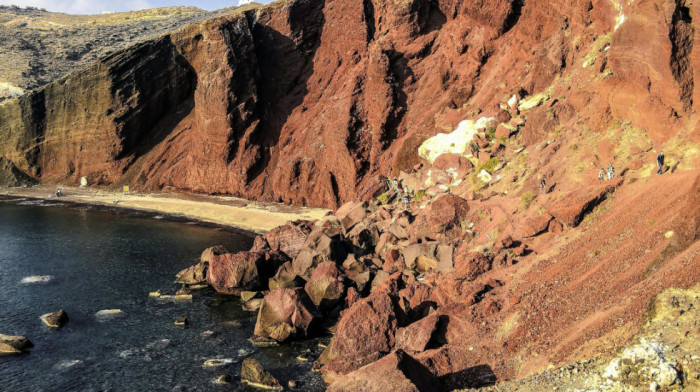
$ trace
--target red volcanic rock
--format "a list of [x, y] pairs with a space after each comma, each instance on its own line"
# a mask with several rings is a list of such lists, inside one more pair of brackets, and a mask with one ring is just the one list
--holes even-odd
[[312, 333], [319, 316], [315, 308], [302, 289], [277, 289], [269, 292], [264, 298], [259, 310], [254, 332], [256, 336], [268, 338], [281, 342], [291, 338], [308, 337]]
[[433, 313], [420, 320], [413, 323], [404, 328], [400, 328], [396, 333], [396, 342], [395, 347], [398, 349], [402, 349], [409, 353], [419, 353], [427, 349], [433, 335], [437, 328], [439, 321], [439, 316], [435, 313]]
[[567, 226], [574, 227], [578, 225], [586, 213], [590, 211], [606, 199], [608, 195], [614, 191], [621, 183], [623, 179], [619, 178], [609, 184], [584, 187], [579, 189], [564, 196], [557, 202], [548, 209], [548, 213]]
[[226, 294], [238, 294], [243, 290], [254, 290], [260, 288], [272, 276], [279, 266], [286, 261], [284, 255], [277, 253], [245, 252], [241, 252], [233, 254], [223, 254], [218, 256], [214, 256], [209, 263], [209, 267], [207, 271], [207, 281], [216, 291]]
[[540, 216], [533, 217], [528, 219], [524, 221], [522, 231], [522, 236], [526, 238], [529, 237], [533, 237], [547, 230], [549, 226], [550, 221], [553, 219], [551, 215], [545, 213]]
[[311, 300], [314, 304], [322, 309], [331, 309], [341, 300], [345, 290], [340, 272], [334, 262], [328, 261], [320, 264], [315, 268], [313, 273], [305, 286], [305, 290]]
[[335, 214], [338, 219], [345, 230], [348, 231], [354, 227], [357, 224], [363, 221], [367, 214], [365, 208], [364, 203], [356, 202], [348, 202], [337, 210]]
[[437, 391], [442, 390], [439, 380], [423, 365], [415, 359], [400, 349], [381, 359], [340, 378], [329, 386], [327, 391], [332, 392], [381, 392], [394, 391], [419, 392]]
[[466, 158], [457, 154], [442, 154], [435, 159], [432, 166], [433, 170], [438, 170], [446, 172], [453, 180], [464, 179], [473, 167], [473, 164]]
[[301, 221], [303, 222], [289, 222], [285, 225], [274, 228], [263, 236], [269, 245], [270, 249], [274, 251], [279, 251], [285, 254], [292, 259], [297, 256], [311, 230], [309, 222]]
[[218, 246], [211, 247], [204, 250], [200, 257], [200, 263], [208, 263], [216, 256], [224, 254], [229, 253], [227, 249], [220, 245]]
[[456, 279], [464, 279], [468, 281], [471, 281], [491, 270], [492, 265], [492, 261], [481, 253], [475, 252], [469, 252], [467, 243], [466, 246], [461, 246], [456, 250], [454, 260], [454, 275]]
[[432, 203], [427, 221], [430, 230], [436, 233], [440, 233], [455, 227], [459, 228], [461, 222], [465, 217], [469, 210], [467, 201], [455, 195], [448, 194], [440, 197]]
[[330, 383], [340, 375], [348, 373], [374, 361], [392, 350], [395, 342], [394, 335], [405, 315], [395, 299], [395, 282], [391, 281], [385, 283], [374, 291], [370, 296], [359, 301], [343, 312], [332, 341], [319, 359], [319, 361], [323, 366], [321, 370], [326, 381]]

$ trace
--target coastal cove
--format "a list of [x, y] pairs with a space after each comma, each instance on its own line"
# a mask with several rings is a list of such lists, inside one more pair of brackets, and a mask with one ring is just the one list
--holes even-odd
[[[35, 345], [28, 354], [0, 358], [0, 376], [4, 388], [15, 391], [102, 390], [212, 390], [212, 379], [224, 374], [230, 375], [233, 381], [227, 388], [241, 388], [236, 380], [242, 359], [252, 357], [258, 360], [281, 381], [295, 379], [304, 390], [323, 390], [323, 383], [318, 375], [310, 372], [311, 364], [299, 362], [294, 358], [302, 353], [315, 356], [319, 350], [317, 340], [298, 342], [271, 348], [256, 348], [248, 341], [255, 323], [256, 313], [244, 312], [238, 299], [210, 292], [196, 293], [191, 301], [176, 301], [149, 297], [149, 292], [157, 290], [173, 295], [179, 288], [173, 281], [175, 273], [192, 264], [206, 247], [221, 244], [233, 251], [248, 249], [252, 243], [252, 235], [222, 228], [206, 227], [190, 222], [172, 222], [159, 216], [126, 210], [108, 210], [88, 205], [17, 198], [0, 200], [0, 333], [27, 336]], [[39, 315], [64, 309], [70, 318], [61, 330], [53, 330], [42, 324]], [[106, 309], [122, 309], [120, 317], [99, 317], [96, 313]], [[226, 364], [220, 367], [203, 367], [209, 359], [219, 359]], [[175, 326], [174, 321], [183, 315], [189, 321], [186, 327]], [[29, 283], [32, 276], [47, 276], [47, 282]]]

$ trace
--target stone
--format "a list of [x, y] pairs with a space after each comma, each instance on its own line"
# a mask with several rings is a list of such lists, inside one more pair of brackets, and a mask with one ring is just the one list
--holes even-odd
[[289, 222], [285, 225], [279, 226], [271, 230], [264, 235], [266, 241], [272, 251], [278, 251], [284, 254], [291, 259], [295, 258], [298, 254], [311, 230], [309, 222], [305, 221], [298, 222]]
[[174, 323], [177, 326], [186, 326], [188, 322], [188, 320], [186, 317], [182, 316], [177, 318]]
[[469, 244], [464, 244], [456, 249], [454, 261], [454, 275], [456, 279], [463, 279], [469, 281], [473, 281], [478, 277], [491, 270], [492, 266], [492, 261], [481, 253], [469, 251]]
[[225, 247], [219, 245], [208, 248], [204, 250], [200, 257], [200, 263], [208, 264], [214, 257], [225, 254], [230, 253]]
[[368, 297], [355, 302], [352, 306], [344, 311], [336, 329], [336, 332], [329, 346], [322, 354], [318, 361], [324, 366], [320, 368], [327, 383], [331, 383], [340, 375], [351, 372], [378, 359], [385, 354], [390, 352], [394, 346], [396, 330], [401, 327], [406, 317], [402, 309], [398, 306], [395, 288], [399, 274], [394, 274], [382, 287], [377, 289]]
[[523, 222], [522, 232], [522, 236], [526, 238], [533, 237], [538, 235], [548, 230], [549, 224], [552, 220], [552, 216], [544, 212], [542, 215], [534, 217], [527, 219]]
[[208, 267], [208, 263], [198, 263], [179, 272], [176, 276], [175, 283], [181, 284], [196, 285], [202, 284], [207, 282], [206, 277]]
[[308, 282], [305, 284], [305, 290], [312, 302], [322, 310], [330, 310], [342, 299], [345, 289], [340, 272], [334, 262], [328, 261], [322, 263], [317, 266]]
[[435, 264], [437, 264], [437, 258], [436, 254], [438, 243], [436, 242], [425, 242], [423, 243], [411, 245], [405, 248], [402, 253], [406, 268], [411, 269], [416, 269], [418, 266], [418, 258], [435, 260]]
[[163, 294], [162, 290], [158, 289], [160, 290], [152, 291], [154, 292], [149, 292], [149, 297], [157, 298], [162, 296]]
[[442, 391], [441, 383], [425, 366], [402, 350], [400, 349], [368, 365], [339, 378], [328, 387], [327, 392], [380, 392], [395, 391], [418, 392]]
[[396, 341], [395, 348], [404, 350], [409, 353], [419, 353], [425, 351], [429, 346], [433, 335], [438, 327], [439, 317], [436, 313], [433, 313], [405, 327], [398, 329], [396, 333]]
[[469, 144], [473, 139], [475, 135], [479, 133], [479, 129], [483, 129], [493, 124], [494, 120], [493, 118], [482, 117], [477, 120], [462, 120], [451, 133], [441, 133], [428, 139], [420, 145], [418, 152], [419, 156], [432, 164], [440, 155], [449, 154], [465, 155], [468, 150]]
[[209, 263], [209, 267], [207, 273], [207, 280], [217, 292], [236, 295], [245, 290], [255, 290], [261, 288], [275, 272], [286, 260], [284, 256], [278, 252], [263, 253], [257, 252], [241, 252], [234, 254], [225, 254], [214, 257]]
[[358, 202], [349, 202], [337, 209], [335, 216], [337, 217], [345, 231], [349, 231], [354, 226], [358, 223], [363, 221], [367, 215], [364, 203]]
[[231, 377], [227, 374], [223, 374], [218, 376], [212, 380], [212, 383], [216, 385], [227, 385], [231, 383]]
[[258, 361], [250, 357], [243, 360], [241, 370], [241, 380], [243, 383], [252, 387], [268, 390], [280, 391], [284, 389], [274, 376], [264, 369]]
[[24, 336], [15, 336], [0, 334], [0, 356], [5, 355], [9, 355], [20, 354], [32, 348], [33, 346], [32, 342]]
[[274, 290], [280, 288], [287, 288], [304, 287], [305, 282], [302, 278], [298, 276], [296, 271], [293, 266], [292, 262], [287, 262], [280, 267], [279, 267], [277, 271], [273, 277], [269, 279], [268, 285], [270, 290]]
[[218, 368], [226, 366], [235, 363], [234, 359], [230, 358], [212, 358], [214, 359], [209, 359], [205, 361], [202, 365], [202, 367], [207, 368]]
[[531, 110], [538, 106], [542, 105], [545, 101], [549, 100], [549, 95], [546, 93], [540, 93], [524, 98], [519, 101], [518, 108], [520, 112]]
[[45, 323], [44, 324], [52, 328], [56, 328], [57, 329], [63, 327], [69, 320], [68, 316], [64, 310], [60, 310], [55, 312], [45, 314], [41, 316], [41, 320]]
[[298, 338], [309, 337], [314, 333], [317, 322], [320, 321], [317, 309], [302, 289], [277, 289], [269, 292], [264, 298], [259, 310], [254, 332], [255, 335], [273, 339], [278, 342], [282, 342], [292, 338]]
[[100, 320], [106, 320], [125, 316], [125, 313], [120, 309], [104, 309], [106, 310], [101, 310], [96, 313], [96, 317]]
[[470, 209], [468, 203], [465, 199], [454, 195], [448, 194], [440, 197], [431, 204], [429, 213], [427, 218], [428, 228], [434, 233], [443, 233], [451, 229], [456, 228], [461, 230], [461, 225]]

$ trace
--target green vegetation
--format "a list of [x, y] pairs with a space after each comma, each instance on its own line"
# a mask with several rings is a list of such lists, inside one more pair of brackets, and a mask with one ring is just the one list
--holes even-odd
[[490, 140], [494, 139], [495, 137], [496, 128], [492, 126], [488, 126], [490, 127], [487, 127], [485, 133], [487, 138]]
[[532, 192], [525, 192], [521, 197], [521, 199], [520, 204], [523, 210], [527, 210], [535, 199], [536, 195]]
[[383, 205], [388, 203], [389, 195], [391, 191], [388, 191], [382, 194], [377, 197], [377, 200]]
[[486, 162], [478, 168], [477, 173], [479, 173], [483, 170], [484, 170], [492, 174], [499, 163], [499, 159], [495, 157], [494, 157], [492, 158], [491, 158]]
[[425, 195], [425, 190], [420, 190], [416, 192], [414, 196], [414, 201], [417, 202], [422, 202], [423, 198]]

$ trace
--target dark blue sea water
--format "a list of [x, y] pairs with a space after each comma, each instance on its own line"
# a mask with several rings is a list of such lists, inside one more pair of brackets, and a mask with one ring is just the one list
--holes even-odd
[[[155, 217], [76, 206], [58, 206], [22, 200], [0, 201], [0, 333], [27, 336], [36, 345], [29, 354], [0, 358], [0, 391], [164, 391], [247, 390], [239, 384], [240, 361], [247, 356], [254, 356], [284, 384], [291, 379], [299, 381], [299, 390], [310, 391], [324, 389], [318, 376], [309, 372], [312, 363], [298, 363], [294, 357], [309, 349], [312, 358], [320, 353], [316, 341], [294, 343], [279, 347], [259, 349], [247, 342], [254, 328], [256, 314], [243, 311], [238, 300], [210, 293], [195, 296], [192, 302], [177, 302], [149, 298], [148, 293], [160, 289], [172, 295], [179, 288], [172, 283], [176, 272], [196, 262], [203, 249], [220, 243], [232, 251], [250, 248], [252, 237], [220, 229], [203, 227], [184, 222], [173, 222]], [[63, 308], [71, 319], [63, 329], [53, 330], [43, 325], [39, 316]], [[124, 316], [112, 319], [99, 319], [95, 313], [104, 309], [122, 309]], [[202, 363], [211, 358], [229, 359], [232, 364], [216, 369], [204, 368]], [[233, 380], [228, 386], [215, 386], [211, 380], [222, 374], [229, 374]], [[37, 275], [53, 277], [48, 283], [21, 283], [24, 278]], [[184, 315], [190, 320], [187, 327], [174, 326], [174, 319]], [[226, 325], [231, 321], [240, 321], [240, 327]]]

